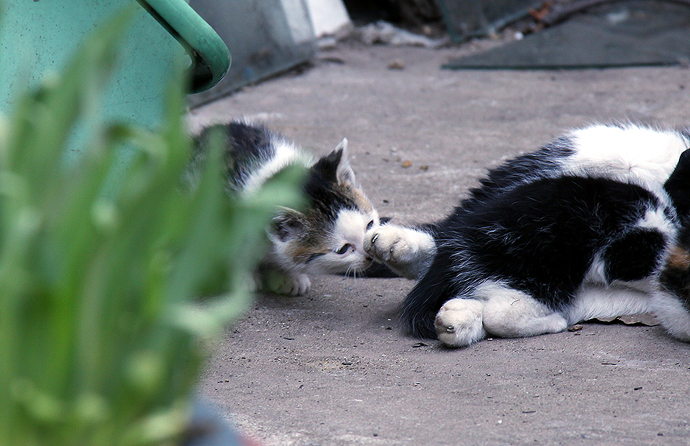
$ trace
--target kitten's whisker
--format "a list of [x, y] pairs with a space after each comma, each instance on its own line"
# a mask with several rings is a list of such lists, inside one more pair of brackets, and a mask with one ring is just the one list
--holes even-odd
[[355, 266], [349, 265], [345, 273], [345, 277], [348, 278], [350, 277], [350, 274], [352, 274], [352, 278], [354, 279], [358, 278], [357, 277], [358, 268]]

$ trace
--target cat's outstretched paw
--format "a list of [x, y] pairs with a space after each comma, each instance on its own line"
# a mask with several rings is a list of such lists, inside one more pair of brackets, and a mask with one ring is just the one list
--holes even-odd
[[309, 290], [311, 285], [309, 277], [305, 274], [300, 274], [293, 276], [277, 271], [265, 272], [262, 281], [262, 288], [267, 291], [278, 294], [293, 296], [296, 296], [306, 294]]
[[465, 347], [486, 337], [486, 332], [483, 327], [483, 304], [479, 300], [456, 298], [448, 301], [441, 307], [436, 316], [435, 323], [438, 339], [446, 345], [452, 347]]
[[385, 264], [394, 271], [410, 279], [418, 279], [427, 269], [436, 251], [435, 243], [431, 235], [422, 231], [389, 224], [376, 228], [365, 235], [364, 244], [364, 250], [377, 261]]
[[368, 234], [364, 242], [364, 249], [378, 261], [396, 264], [407, 263], [413, 261], [417, 250], [406, 238], [405, 228], [390, 225], [386, 225], [379, 228]]

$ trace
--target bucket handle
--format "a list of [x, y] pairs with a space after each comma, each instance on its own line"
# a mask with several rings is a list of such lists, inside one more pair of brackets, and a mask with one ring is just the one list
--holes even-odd
[[226, 45], [214, 30], [183, 0], [137, 0], [142, 7], [151, 15], [184, 47], [192, 61], [190, 72], [190, 93], [196, 93], [207, 90], [217, 84], [227, 72], [231, 63], [231, 55]]

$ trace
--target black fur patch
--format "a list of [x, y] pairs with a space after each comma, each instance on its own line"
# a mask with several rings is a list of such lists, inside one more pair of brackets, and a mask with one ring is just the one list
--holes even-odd
[[481, 187], [470, 190], [471, 196], [462, 203], [461, 208], [465, 210], [472, 210], [475, 204], [479, 204], [497, 193], [503, 193], [508, 189], [535, 179], [553, 177], [561, 172], [560, 161], [574, 153], [572, 142], [567, 136], [562, 136], [539, 150], [535, 152], [523, 155], [510, 160], [489, 172], [486, 178], [480, 180]]
[[256, 125], [249, 125], [237, 122], [232, 122], [228, 124], [218, 125], [205, 128], [195, 140], [196, 151], [206, 151], [209, 143], [209, 138], [212, 132], [219, 132], [222, 136], [222, 143], [225, 148], [224, 159], [227, 169], [226, 178], [232, 189], [241, 190], [253, 172], [275, 156], [275, 148], [272, 143], [272, 135], [265, 127]]
[[680, 157], [679, 161], [674, 170], [665, 183], [664, 188], [668, 193], [671, 198], [679, 216], [683, 220], [687, 220], [690, 215], [690, 149], [683, 152]]
[[353, 195], [350, 189], [352, 185], [338, 183], [337, 171], [342, 155], [342, 150], [338, 150], [318, 160], [310, 169], [305, 183], [303, 189], [310, 202], [310, 208], [316, 213], [321, 216], [330, 224], [334, 223], [337, 218], [339, 212], [344, 209], [354, 210], [358, 210], [358, 206], [353, 199]]
[[658, 231], [645, 228], [635, 228], [628, 233], [613, 241], [604, 251], [602, 258], [605, 262], [606, 280], [610, 283], [615, 280], [633, 281], [650, 275], [659, 269], [667, 242], [666, 238]]
[[305, 263], [308, 263], [316, 259], [325, 255], [327, 253], [314, 253], [309, 256]]

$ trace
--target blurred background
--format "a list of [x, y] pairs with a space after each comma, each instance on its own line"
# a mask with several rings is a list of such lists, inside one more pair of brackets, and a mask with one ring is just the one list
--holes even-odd
[[221, 83], [209, 91], [191, 96], [191, 105], [199, 105], [266, 78], [293, 68], [307, 66], [319, 51], [324, 52], [338, 45], [354, 44], [375, 45], [410, 45], [432, 47], [471, 45], [477, 41], [488, 40], [495, 44], [481, 46], [482, 51], [448, 62], [443, 69], [515, 69], [560, 68], [570, 69], [632, 66], [687, 65], [690, 55], [690, 0], [556, 0], [551, 1], [517, 0], [257, 0], [238, 2], [215, 0], [191, 0], [190, 4], [221, 36], [231, 51], [233, 63], [229, 73]]

